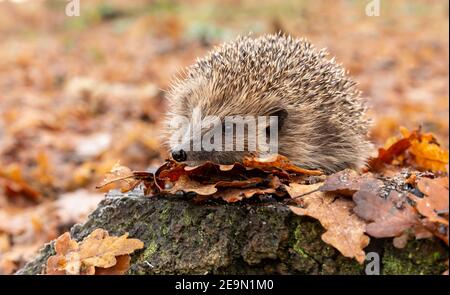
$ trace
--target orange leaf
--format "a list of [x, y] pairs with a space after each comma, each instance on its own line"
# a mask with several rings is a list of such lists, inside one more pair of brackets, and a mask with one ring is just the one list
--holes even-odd
[[137, 249], [143, 248], [143, 243], [137, 239], [129, 239], [127, 233], [119, 237], [109, 236], [108, 232], [102, 229], [96, 229], [81, 242], [79, 244], [75, 241], [71, 239], [69, 233], [65, 233], [55, 241], [55, 247], [56, 255], [50, 256], [47, 261], [46, 270], [46, 274], [75, 274], [73, 275], [85, 274], [94, 275], [98, 269], [101, 274], [122, 274], [126, 272], [129, 266], [129, 254], [133, 252]]
[[438, 145], [430, 140], [430, 137], [422, 136], [420, 141], [416, 139], [412, 141], [410, 149], [411, 154], [415, 155], [414, 159], [417, 166], [421, 168], [426, 170], [430, 170], [434, 172], [442, 171], [447, 172], [446, 166], [449, 162], [449, 155], [448, 151], [444, 150]]
[[117, 263], [113, 266], [109, 268], [105, 268], [97, 267], [95, 269], [95, 274], [98, 275], [121, 275], [125, 274], [128, 270], [130, 266], [130, 263], [131, 259], [130, 255], [122, 255], [116, 257]]
[[251, 168], [258, 168], [266, 171], [268, 170], [279, 169], [284, 170], [288, 172], [295, 173], [310, 175], [322, 175], [322, 172], [318, 170], [310, 170], [299, 167], [291, 163], [287, 157], [280, 155], [272, 155], [271, 157], [265, 158], [245, 157], [243, 161], [244, 166]]
[[[430, 221], [444, 224], [448, 226], [449, 196], [448, 181], [448, 177], [443, 177], [441, 178], [432, 179], [426, 178], [421, 178], [418, 182], [418, 187], [421, 192], [426, 195], [422, 198], [415, 197], [414, 200], [416, 203], [416, 209], [424, 216], [428, 217]], [[444, 218], [438, 215], [438, 212], [443, 212], [448, 218]]]
[[403, 138], [398, 138], [396, 137], [388, 139], [386, 144], [387, 148], [380, 148], [377, 157], [370, 160], [368, 165], [375, 171], [380, 170], [386, 164], [394, 164], [402, 166], [409, 164], [423, 170], [430, 170], [434, 172], [442, 171], [447, 172], [447, 167], [449, 160], [449, 156], [448, 151], [442, 149], [436, 141], [433, 135], [429, 133], [422, 133], [419, 129], [411, 132], [401, 126], [400, 131]]

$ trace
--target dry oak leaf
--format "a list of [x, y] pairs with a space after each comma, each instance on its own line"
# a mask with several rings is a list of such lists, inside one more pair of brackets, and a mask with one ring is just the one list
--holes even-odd
[[125, 273], [129, 268], [131, 259], [130, 255], [122, 255], [116, 257], [117, 263], [113, 266], [109, 268], [96, 267], [95, 270], [95, 275], [121, 275]]
[[435, 222], [431, 222], [428, 218], [425, 218], [421, 220], [421, 222], [424, 228], [446, 243], [448, 246], [449, 244], [449, 229], [446, 225]]
[[353, 213], [354, 203], [349, 200], [337, 197], [329, 193], [317, 191], [323, 183], [308, 185], [303, 185], [292, 183], [286, 189], [292, 198], [302, 195], [304, 195], [301, 200], [305, 208], [301, 208], [296, 206], [289, 206], [292, 211], [298, 215], [306, 215], [319, 220], [323, 227], [327, 230], [322, 236], [322, 240], [336, 248], [344, 256], [356, 259], [360, 264], [364, 263], [365, 257], [365, 253], [363, 249], [369, 244], [370, 239], [365, 233], [366, 222]]
[[[215, 184], [215, 187], [220, 188], [246, 188], [255, 187], [259, 184], [263, 183], [264, 181], [262, 178], [258, 177], [254, 177], [244, 180], [238, 180], [220, 181]], [[271, 184], [275, 185], [275, 183], [274, 178], [278, 179], [276, 176], [271, 179]]]
[[139, 184], [141, 180], [136, 180], [134, 177], [133, 171], [129, 168], [116, 163], [110, 171], [106, 175], [104, 179], [96, 188], [102, 188], [108, 185], [115, 183], [120, 183], [119, 187], [120, 187], [122, 192], [126, 192], [131, 190]]
[[144, 243], [137, 239], [129, 239], [127, 233], [119, 237], [109, 236], [108, 232], [102, 229], [96, 229], [81, 242], [79, 253], [84, 265], [90, 267], [97, 267], [108, 268], [114, 266], [116, 263], [116, 256], [129, 254], [135, 251], [135, 250], [143, 248]]
[[395, 158], [403, 154], [411, 145], [411, 141], [410, 137], [406, 138], [398, 139], [397, 137], [393, 137], [388, 139], [384, 147], [378, 149], [378, 157], [370, 159], [369, 164], [372, 170], [378, 171], [383, 168], [384, 164], [391, 164]]
[[250, 198], [257, 194], [271, 194], [276, 192], [274, 189], [270, 188], [249, 188], [239, 189], [233, 188], [229, 188], [224, 190], [219, 191], [213, 195], [211, 196], [217, 198], [221, 198], [225, 201], [229, 203], [240, 201], [245, 198]]
[[440, 171], [447, 172], [447, 166], [449, 162], [449, 152], [441, 148], [434, 137], [431, 133], [422, 133], [419, 129], [411, 132], [401, 126], [400, 131], [402, 137], [392, 137], [387, 140], [384, 148], [380, 148], [378, 151], [378, 157], [371, 159], [368, 165], [374, 170], [380, 170], [384, 164], [388, 164], [405, 165], [412, 164], [420, 169], [429, 170], [436, 172]]
[[[184, 170], [190, 177], [205, 178], [209, 181], [236, 180], [236, 178], [242, 179], [247, 179], [257, 177], [265, 177], [270, 173], [279, 177], [283, 179], [289, 179], [289, 174], [279, 168], [263, 169], [255, 167], [245, 167], [242, 163], [236, 162], [230, 165], [220, 165], [209, 161], [198, 166], [190, 167], [188, 166], [184, 167]], [[160, 177], [162, 177], [164, 171], [162, 171], [160, 175], [156, 174]], [[174, 174], [170, 170], [169, 174]]]
[[31, 200], [38, 201], [42, 198], [41, 194], [33, 188], [23, 179], [21, 167], [17, 164], [11, 164], [9, 165], [0, 167], [0, 187], [4, 187], [4, 192], [7, 196], [11, 197], [18, 196], [23, 196]]
[[166, 188], [162, 191], [169, 193], [174, 194], [179, 191], [190, 192], [194, 192], [200, 195], [211, 195], [217, 192], [217, 188], [215, 188], [215, 184], [203, 184], [194, 180], [192, 180], [189, 176], [185, 175], [181, 175], [173, 185], [174, 186], [169, 186], [166, 183]]
[[72, 255], [80, 249], [78, 243], [70, 238], [70, 234], [67, 232], [62, 235], [56, 239], [55, 243], [55, 247], [56, 255], [50, 256], [47, 261], [46, 270], [46, 274], [54, 275], [75, 274], [80, 274], [81, 263], [79, 263], [79, 257], [73, 261], [76, 255]]
[[[118, 186], [121, 190], [122, 193], [127, 192], [132, 190], [140, 184], [142, 183], [147, 184], [148, 179], [153, 182], [153, 174], [149, 172], [143, 171], [133, 171], [129, 168], [116, 163], [110, 171], [106, 175], [104, 179], [100, 184], [95, 187], [98, 189], [104, 189], [108, 190], [114, 187]], [[110, 185], [115, 185], [111, 188]]]
[[341, 171], [340, 171], [329, 176], [325, 179], [323, 186], [320, 187], [320, 191], [325, 192], [332, 192], [347, 196], [351, 196], [357, 191], [358, 191], [363, 181], [373, 176], [371, 173], [366, 173], [361, 175], [354, 170], [346, 169]]
[[396, 237], [401, 235], [404, 231], [419, 226], [420, 228], [420, 219], [415, 209], [407, 202], [406, 197], [412, 195], [409, 193], [400, 193], [394, 190], [390, 191], [386, 197], [382, 197], [380, 192], [383, 185], [382, 181], [375, 179], [370, 179], [362, 184], [360, 190], [353, 195], [353, 199], [356, 204], [354, 211], [358, 216], [371, 223], [367, 224], [366, 231], [369, 235], [377, 238], [390, 237]]
[[243, 160], [243, 164], [248, 168], [258, 168], [265, 171], [269, 170], [280, 169], [288, 172], [295, 173], [310, 175], [322, 175], [322, 172], [318, 170], [310, 170], [299, 167], [291, 163], [287, 157], [277, 154], [269, 157], [265, 158], [245, 157]]
[[[173, 194], [180, 191], [187, 192], [193, 192], [197, 194], [195, 201], [202, 201], [213, 198], [221, 198], [227, 202], [234, 202], [242, 200], [244, 198], [249, 198], [256, 194], [260, 194], [275, 193], [278, 188], [284, 184], [279, 179], [285, 175], [276, 176], [257, 168], [248, 168], [239, 163], [231, 165], [220, 165], [210, 162], [206, 162], [200, 166], [190, 167], [185, 164], [172, 161], [168, 161], [155, 172], [155, 177], [161, 192]], [[287, 174], [284, 179], [289, 177]]]
[[[65, 233], [56, 240], [55, 245], [56, 255], [51, 256], [47, 261], [46, 274], [73, 274], [71, 275], [85, 274], [92, 275], [97, 274], [96, 268], [102, 268], [101, 273], [105, 274], [109, 272], [112, 274], [121, 272], [123, 273], [128, 269], [126, 266], [128, 258], [121, 258], [125, 255], [127, 256], [136, 250], [143, 248], [144, 244], [139, 239], [129, 239], [127, 233], [119, 237], [109, 236], [108, 232], [102, 229], [97, 229], [79, 243], [71, 239], [69, 233]], [[121, 257], [119, 261], [117, 257]]]
[[414, 138], [411, 142], [411, 146], [409, 150], [412, 155], [414, 155], [414, 159], [418, 167], [435, 172], [441, 171], [448, 172], [446, 167], [449, 162], [449, 153], [438, 145], [433, 135], [426, 133], [428, 134], [423, 134], [418, 138]]
[[[448, 226], [449, 198], [449, 184], [448, 177], [443, 177], [439, 178], [432, 179], [426, 178], [420, 178], [417, 185], [420, 191], [426, 195], [422, 198], [415, 197], [414, 200], [416, 203], [416, 208], [420, 214], [426, 217], [432, 222], [436, 222], [444, 224]], [[438, 215], [440, 213], [447, 218]]]

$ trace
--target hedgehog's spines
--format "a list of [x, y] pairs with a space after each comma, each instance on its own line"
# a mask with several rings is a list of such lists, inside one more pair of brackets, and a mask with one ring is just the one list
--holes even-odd
[[329, 52], [325, 49], [318, 49], [305, 38], [295, 38], [279, 33], [255, 38], [251, 34], [239, 36], [237, 40], [218, 46], [203, 58], [198, 60], [183, 73], [184, 79], [176, 78], [168, 96], [172, 102], [170, 106], [172, 114], [189, 115], [190, 109], [197, 106], [202, 107], [204, 115], [216, 115], [220, 117], [238, 114], [269, 115], [276, 109], [286, 109], [288, 116], [285, 125], [279, 135], [280, 152], [285, 154], [293, 160], [304, 166], [332, 171], [345, 167], [358, 167], [363, 165], [371, 148], [370, 143], [365, 139], [368, 131], [370, 122], [365, 116], [367, 106], [356, 87], [356, 83], [348, 77], [348, 72], [333, 57], [328, 59]]

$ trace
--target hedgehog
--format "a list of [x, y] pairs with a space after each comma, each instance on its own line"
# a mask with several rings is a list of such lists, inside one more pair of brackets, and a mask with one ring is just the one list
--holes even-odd
[[[171, 134], [178, 130], [171, 123], [178, 116], [192, 119], [193, 109], [200, 109], [202, 119], [212, 116], [222, 119], [228, 116], [265, 116], [269, 118], [277, 118], [278, 153], [288, 158], [296, 165], [310, 169], [318, 169], [327, 173], [332, 173], [346, 168], [359, 169], [363, 167], [374, 149], [368, 138], [368, 134], [371, 121], [366, 115], [367, 103], [345, 69], [333, 59], [328, 58], [327, 49], [318, 49], [305, 39], [278, 34], [271, 34], [258, 37], [244, 36], [215, 48], [206, 57], [199, 59], [175, 78], [167, 92], [168, 108], [164, 124], [165, 128], [164, 137], [166, 145]], [[184, 135], [183, 140], [187, 140], [189, 145], [169, 145], [169, 152], [174, 160], [192, 165], [197, 165], [209, 161], [221, 164], [230, 164], [243, 161], [244, 157], [250, 154], [258, 154], [258, 151], [198, 150], [189, 149], [192, 145], [192, 137]], [[201, 126], [201, 134], [211, 130], [207, 127]]]

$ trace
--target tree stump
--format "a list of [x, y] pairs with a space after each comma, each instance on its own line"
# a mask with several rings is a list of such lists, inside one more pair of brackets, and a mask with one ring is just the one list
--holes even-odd
[[[142, 240], [146, 246], [133, 254], [129, 274], [365, 274], [365, 266], [359, 264], [353, 259], [344, 257], [336, 250], [322, 241], [321, 236], [324, 230], [318, 221], [311, 218], [295, 215], [284, 204], [273, 199], [263, 199], [253, 198], [244, 202], [229, 204], [216, 201], [204, 204], [198, 204], [177, 195], [155, 196], [148, 197], [137, 191], [123, 194], [114, 191], [109, 193], [85, 223], [74, 225], [71, 229], [71, 236], [79, 242], [96, 228], [103, 228], [113, 235], [121, 235], [128, 231], [130, 237]], [[440, 240], [411, 240], [404, 249], [393, 248], [392, 239], [379, 239], [371, 238], [371, 244], [364, 250], [378, 253], [380, 258], [381, 274], [440, 274], [447, 268], [448, 252]], [[45, 264], [48, 257], [54, 254], [54, 241], [44, 247], [33, 261], [26, 264], [17, 274], [42, 274], [45, 270]]]

